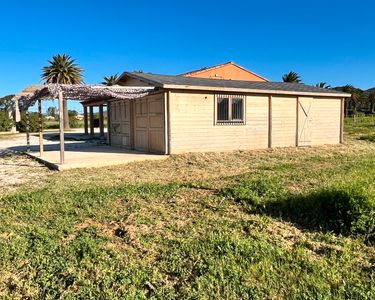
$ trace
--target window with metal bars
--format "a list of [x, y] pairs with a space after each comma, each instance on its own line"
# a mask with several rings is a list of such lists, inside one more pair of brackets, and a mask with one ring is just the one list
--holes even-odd
[[240, 95], [216, 95], [216, 124], [221, 125], [232, 125], [243, 124], [245, 123], [244, 114], [244, 107], [245, 97]]

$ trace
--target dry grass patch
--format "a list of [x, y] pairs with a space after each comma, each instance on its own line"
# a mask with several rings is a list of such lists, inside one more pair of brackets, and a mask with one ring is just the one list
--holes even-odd
[[36, 161], [30, 158], [25, 155], [19, 154], [13, 154], [0, 157], [0, 189], [4, 195], [5, 194], [16, 191], [20, 188], [24, 189], [33, 188], [38, 188], [43, 184], [45, 180], [48, 175], [52, 175], [54, 172], [50, 170]]

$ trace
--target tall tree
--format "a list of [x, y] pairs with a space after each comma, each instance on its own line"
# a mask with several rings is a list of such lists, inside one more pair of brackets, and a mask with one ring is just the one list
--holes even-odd
[[295, 72], [292, 71], [288, 73], [283, 75], [282, 78], [283, 82], [300, 83], [302, 81], [300, 76]]
[[56, 118], [57, 114], [56, 112], [56, 108], [54, 107], [49, 107], [47, 110], [47, 115], [51, 117]]
[[316, 84], [316, 87], [328, 89], [332, 87], [325, 82], [320, 82]]
[[375, 113], [375, 91], [371, 91], [368, 95], [368, 102], [370, 107], [370, 111], [371, 113]]
[[349, 110], [350, 110], [355, 114], [362, 104], [364, 102], [365, 96], [362, 90], [354, 87], [354, 86], [348, 84], [339, 89], [343, 91], [343, 92], [350, 93], [351, 97], [350, 98], [346, 98], [346, 106], [345, 110], [347, 115], [349, 114]]
[[8, 95], [1, 98], [0, 99], [0, 111], [4, 111], [8, 112], [14, 109], [14, 101], [13, 103], [12, 98], [15, 96], [13, 95]]
[[102, 83], [103, 85], [112, 86], [117, 84], [119, 79], [118, 73], [114, 75], [108, 76], [104, 76], [104, 81]]
[[[65, 54], [59, 54], [52, 57], [52, 60], [49, 60], [49, 65], [42, 68], [43, 72], [41, 76], [43, 80], [47, 83], [70, 84], [79, 84], [83, 83], [83, 69], [76, 64], [74, 59], [70, 56]], [[63, 100], [64, 122], [64, 129], [70, 129], [69, 122], [67, 102], [67, 98]]]

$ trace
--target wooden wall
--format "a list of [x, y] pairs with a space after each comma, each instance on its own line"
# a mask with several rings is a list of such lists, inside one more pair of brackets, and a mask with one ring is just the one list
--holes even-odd
[[305, 146], [340, 143], [341, 123], [341, 98], [322, 98], [287, 96], [245, 95], [245, 124], [237, 125], [215, 125], [215, 94], [183, 91], [171, 91], [166, 98], [164, 92], [131, 101], [118, 101], [111, 103], [111, 144], [142, 151], [158, 153], [171, 153], [238, 150], [255, 149], [263, 149], [269, 147]]
[[[174, 91], [169, 93], [169, 119], [170, 153], [209, 151], [220, 151], [244, 149], [257, 149], [270, 147], [285, 147], [298, 145], [299, 139], [298, 135], [301, 131], [304, 137], [300, 146], [331, 144], [339, 143], [340, 133], [340, 115], [341, 99], [326, 99], [301, 97], [302, 108], [299, 108], [298, 96], [272, 96], [271, 105], [269, 105], [269, 95], [246, 95], [246, 123], [242, 125], [215, 125], [215, 95], [211, 93], [204, 93], [181, 91]], [[308, 114], [307, 122], [298, 122], [298, 116], [305, 107], [306, 100], [311, 100], [311, 109]], [[311, 139], [305, 135], [311, 131]], [[300, 126], [310, 126], [301, 130]], [[272, 135], [269, 141], [269, 131]]]
[[169, 119], [170, 143], [170, 153], [225, 150], [266, 148], [268, 144], [268, 96], [247, 96], [246, 103], [246, 125], [214, 125], [215, 101], [214, 94], [204, 94], [180, 92], [170, 93], [169, 101], [170, 121]]
[[332, 144], [336, 144], [340, 142], [340, 123], [341, 103], [340, 99], [318, 98], [314, 99], [314, 103], [312, 106], [312, 145]]
[[277, 97], [273, 96], [272, 99], [272, 147], [296, 146], [296, 124], [297, 120], [296, 105], [297, 97]]

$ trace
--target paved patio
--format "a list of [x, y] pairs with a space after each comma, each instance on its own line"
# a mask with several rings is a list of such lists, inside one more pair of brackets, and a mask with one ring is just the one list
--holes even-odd
[[86, 147], [70, 148], [68, 147], [65, 151], [65, 162], [62, 166], [60, 163], [60, 152], [56, 150], [45, 151], [42, 158], [39, 152], [31, 152], [27, 154], [50, 167], [50, 168], [58, 170], [64, 170], [76, 168], [85, 168], [109, 166], [123, 164], [136, 161], [155, 160], [165, 159], [168, 156], [140, 152], [136, 151], [128, 150], [122, 148], [102, 145], [95, 145]]

